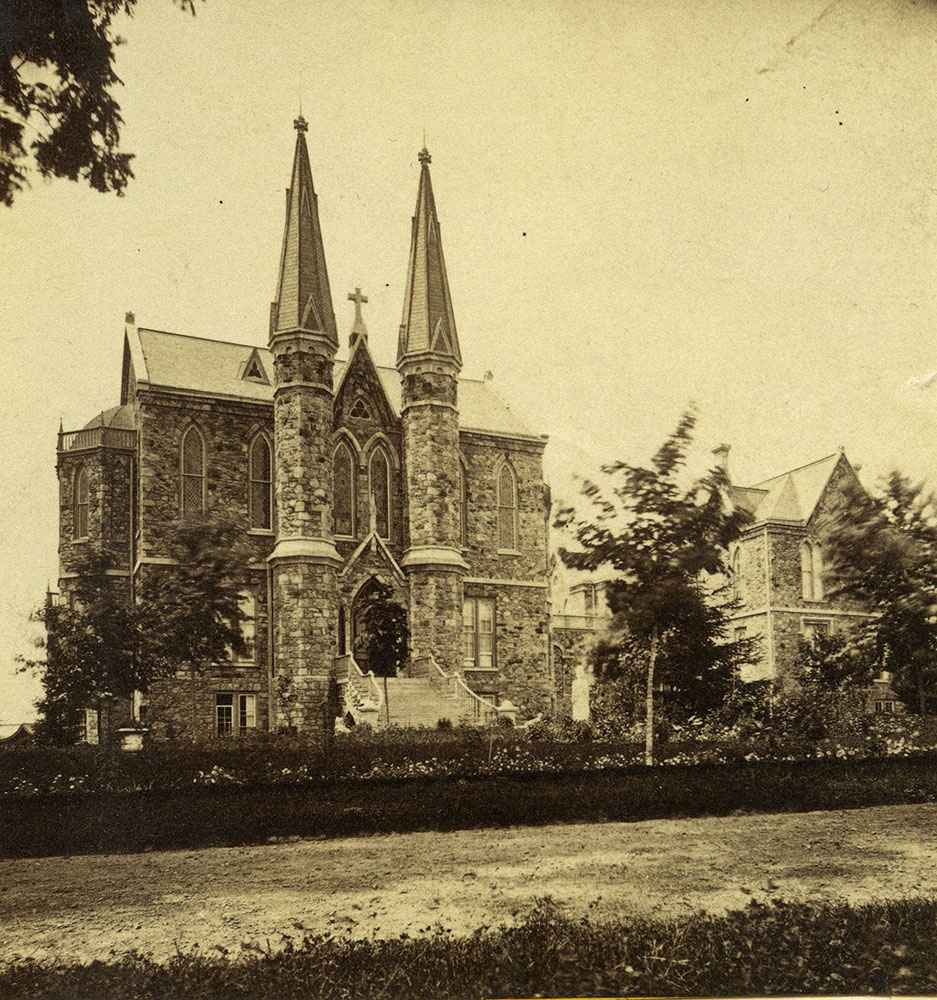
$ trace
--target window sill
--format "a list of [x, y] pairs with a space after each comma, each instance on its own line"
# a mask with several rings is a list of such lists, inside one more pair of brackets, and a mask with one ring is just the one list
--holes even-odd
[[82, 536], [84, 537], [74, 538], [71, 540], [71, 544], [85, 544], [89, 542], [90, 538], [89, 536]]
[[266, 537], [272, 537], [276, 534], [273, 529], [255, 528], [250, 528], [247, 532], [248, 535]]
[[500, 556], [521, 556], [522, 554], [519, 550], [513, 549], [505, 549], [499, 548], [496, 553]]

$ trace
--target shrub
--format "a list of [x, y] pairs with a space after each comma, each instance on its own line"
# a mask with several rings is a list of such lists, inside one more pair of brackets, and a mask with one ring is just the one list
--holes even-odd
[[517, 926], [455, 938], [440, 924], [430, 936], [384, 940], [336, 939], [325, 933], [287, 941], [280, 952], [270, 950], [240, 960], [180, 953], [163, 966], [134, 952], [114, 960], [84, 965], [24, 960], [0, 970], [0, 994], [8, 999], [133, 997], [145, 1000], [212, 1000], [220, 996], [266, 996], [292, 1000], [336, 997], [459, 1000], [476, 997], [721, 995], [932, 994], [937, 982], [937, 951], [933, 948], [937, 903], [927, 900], [906, 900], [855, 907], [846, 905], [756, 904], [724, 916], [698, 915], [678, 921], [594, 921], [563, 918], [547, 900]]

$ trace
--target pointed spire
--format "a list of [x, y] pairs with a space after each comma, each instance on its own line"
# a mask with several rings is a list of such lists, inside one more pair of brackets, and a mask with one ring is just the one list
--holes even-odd
[[297, 135], [290, 187], [287, 192], [286, 219], [276, 302], [272, 306], [271, 335], [298, 331], [319, 335], [337, 349], [338, 342], [317, 206], [305, 136], [308, 126], [301, 113], [294, 122]]
[[449, 361], [460, 369], [462, 362], [440, 236], [440, 228], [435, 205], [429, 169], [431, 157], [425, 146], [418, 155], [421, 168], [416, 207], [412, 225], [412, 236], [403, 314], [400, 330], [397, 361], [398, 367], [406, 360], [420, 356]]

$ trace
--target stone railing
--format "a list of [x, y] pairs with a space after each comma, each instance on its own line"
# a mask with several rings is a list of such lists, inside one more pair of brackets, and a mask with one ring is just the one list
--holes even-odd
[[575, 615], [557, 614], [551, 616], [551, 624], [554, 629], [562, 629], [594, 631], [601, 628], [606, 619], [593, 615]]
[[76, 431], [66, 432], [60, 432], [58, 442], [58, 451], [82, 450], [100, 447], [106, 447], [127, 450], [135, 450], [137, 434], [135, 430], [121, 429], [102, 426], [97, 426]]
[[450, 696], [454, 698], [459, 706], [461, 718], [481, 722], [485, 724], [494, 721], [502, 714], [514, 720], [516, 711], [511, 703], [506, 701], [502, 706], [498, 706], [476, 694], [458, 673], [446, 673], [431, 654], [413, 662], [411, 668], [427, 670], [422, 674], [415, 674], [411, 672], [411, 676], [429, 676], [432, 682], [446, 688]]
[[350, 713], [357, 724], [366, 722], [376, 729], [381, 717], [384, 700], [382, 691], [376, 680], [373, 671], [363, 672], [351, 654], [347, 654], [334, 658], [333, 669], [334, 675], [340, 684], [344, 684], [344, 709]]

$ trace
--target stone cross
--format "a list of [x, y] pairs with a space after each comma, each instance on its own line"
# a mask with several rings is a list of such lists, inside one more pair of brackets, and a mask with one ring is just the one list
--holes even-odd
[[360, 337], [367, 338], [367, 328], [363, 318], [361, 308], [362, 304], [368, 302], [368, 297], [362, 294], [360, 287], [356, 287], [354, 293], [348, 293], [347, 300], [355, 302], [355, 318], [352, 328], [350, 341], [353, 346], [356, 339]]

